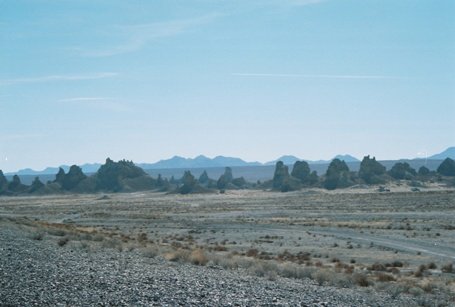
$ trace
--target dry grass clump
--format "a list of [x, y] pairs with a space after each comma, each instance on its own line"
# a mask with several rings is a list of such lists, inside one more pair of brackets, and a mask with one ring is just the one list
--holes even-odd
[[189, 256], [189, 260], [192, 264], [199, 265], [206, 265], [208, 261], [209, 261], [207, 256], [203, 250], [201, 249], [195, 249], [197, 250], [193, 250]]
[[148, 258], [154, 258], [159, 255], [159, 251], [158, 248], [154, 247], [147, 247], [142, 250], [142, 255]]
[[254, 265], [249, 268], [250, 273], [251, 273], [256, 276], [263, 277], [265, 277], [270, 280], [275, 280], [278, 274], [279, 270], [278, 266], [275, 262], [269, 261], [258, 261], [254, 263]]
[[166, 260], [174, 262], [178, 262], [178, 261], [182, 262], [188, 260], [190, 252], [187, 250], [180, 249], [178, 250], [168, 252], [163, 255]]
[[332, 280], [334, 273], [327, 269], [322, 269], [315, 271], [311, 276], [320, 286], [325, 285], [323, 284], [328, 283]]
[[281, 266], [279, 275], [280, 275], [287, 278], [302, 279], [307, 278], [311, 278], [312, 274], [317, 270], [314, 268], [302, 267], [302, 266], [289, 263], [288, 263]]

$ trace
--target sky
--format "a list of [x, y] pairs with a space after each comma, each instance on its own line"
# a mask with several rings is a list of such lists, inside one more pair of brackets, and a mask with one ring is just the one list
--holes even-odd
[[150, 163], [177, 155], [191, 158], [201, 154], [211, 157], [219, 155], [240, 157], [245, 160], [265, 162], [289, 153], [308, 160], [329, 159], [338, 154], [350, 154], [360, 158], [370, 153], [380, 159], [414, 158], [438, 153], [455, 143], [455, 0], [157, 0], [153, 1], [87, 0], [0, 0], [0, 170], [11, 171], [29, 167], [38, 170], [49, 166], [103, 162], [107, 157]]

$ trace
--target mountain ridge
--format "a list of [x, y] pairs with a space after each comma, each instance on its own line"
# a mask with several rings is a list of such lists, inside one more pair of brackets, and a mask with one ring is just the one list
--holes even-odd
[[[185, 169], [202, 168], [225, 167], [254, 166], [264, 166], [273, 165], [278, 161], [282, 161], [287, 165], [291, 165], [298, 161], [305, 161], [310, 164], [329, 164], [333, 159], [337, 158], [346, 162], [360, 162], [360, 160], [353, 156], [348, 154], [340, 154], [329, 160], [310, 160], [302, 159], [292, 155], [284, 155], [275, 160], [262, 163], [256, 161], [252, 162], [248, 162], [240, 158], [234, 157], [228, 157], [219, 155], [213, 158], [208, 157], [203, 155], [199, 155], [194, 158], [186, 158], [176, 155], [168, 159], [163, 159], [153, 163], [134, 163], [145, 170], [164, 169]], [[61, 166], [67, 173], [70, 167], [67, 165], [62, 165], [58, 167], [47, 167], [41, 171], [37, 171], [30, 168], [22, 169], [16, 172], [9, 172], [4, 175], [55, 175]], [[455, 146], [448, 148], [440, 153], [428, 157], [427, 160], [443, 160], [448, 157], [455, 159]], [[79, 165], [84, 173], [95, 173], [101, 165], [101, 163], [87, 163]], [[398, 159], [397, 161], [413, 160], [411, 159]]]

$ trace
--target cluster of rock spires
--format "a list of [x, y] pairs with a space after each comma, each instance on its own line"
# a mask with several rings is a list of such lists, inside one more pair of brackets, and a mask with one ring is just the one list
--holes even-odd
[[[442, 181], [442, 176], [447, 177], [455, 177], [455, 161], [449, 158], [447, 158], [441, 163], [436, 172], [432, 172], [424, 166], [420, 167], [418, 171], [414, 170], [407, 162], [398, 162], [387, 172], [385, 167], [374, 158], [376, 157], [365, 156], [361, 162], [359, 172], [352, 172], [344, 161], [337, 159], [332, 160], [324, 176], [319, 177], [315, 171], [311, 172], [308, 163], [304, 161], [299, 161], [295, 162], [291, 173], [289, 174], [288, 166], [284, 165], [281, 161], [277, 162], [273, 179], [270, 186], [275, 190], [279, 190], [283, 192], [298, 190], [304, 187], [310, 187], [314, 186], [323, 187], [330, 190], [349, 187], [358, 184], [383, 184], [391, 180], [417, 180], [424, 181], [436, 179]], [[455, 185], [455, 178], [448, 180], [448, 184]]]
[[208, 192], [218, 189], [222, 190], [227, 189], [237, 189], [250, 187], [244, 178], [233, 178], [231, 168], [226, 167], [225, 172], [217, 181], [209, 178], [206, 171], [201, 175], [198, 180], [192, 175], [190, 171], [186, 171], [181, 179], [170, 179], [164, 178], [160, 175], [155, 179], [148, 174], [141, 168], [135, 165], [132, 161], [122, 160], [115, 162], [108, 158], [95, 174], [89, 176], [85, 175], [80, 167], [76, 165], [72, 165], [66, 174], [61, 167], [55, 177], [55, 180], [44, 183], [40, 181], [39, 177], [36, 177], [30, 186], [22, 184], [19, 175], [14, 175], [11, 182], [8, 181], [0, 169], [0, 195], [4, 195], [47, 194], [71, 192], [76, 193], [115, 192], [128, 192], [148, 190], [176, 192], [183, 194]]
[[315, 171], [311, 172], [309, 165], [304, 161], [296, 161], [290, 174], [288, 168], [281, 160], [276, 163], [273, 179], [265, 182], [249, 183], [242, 177], [234, 178], [231, 167], [226, 167], [224, 173], [217, 180], [211, 179], [205, 170], [197, 180], [190, 171], [186, 171], [181, 179], [170, 178], [169, 180], [159, 175], [156, 179], [147, 174], [143, 169], [135, 165], [132, 161], [122, 160], [115, 162], [108, 158], [95, 174], [87, 176], [78, 165], [71, 166], [67, 174], [61, 167], [53, 180], [43, 184], [37, 176], [30, 186], [22, 184], [19, 176], [14, 175], [10, 183], [0, 169], [0, 194], [9, 196], [18, 195], [35, 194], [39, 195], [70, 192], [75, 193], [118, 192], [128, 192], [149, 190], [173, 192], [182, 194], [197, 193], [204, 193], [218, 191], [223, 192], [227, 189], [236, 189], [255, 188], [270, 189], [285, 192], [297, 190], [306, 187], [323, 187], [330, 190], [340, 188], [344, 188], [357, 184], [381, 184], [391, 180], [428, 180], [448, 178], [448, 184], [455, 185], [455, 172], [455, 161], [449, 158], [445, 159], [439, 166], [436, 172], [432, 172], [423, 165], [417, 172], [406, 162], [398, 162], [387, 172], [385, 167], [373, 158], [367, 156], [362, 159], [359, 172], [351, 172], [345, 162], [339, 159], [332, 160], [324, 176], [319, 176]]

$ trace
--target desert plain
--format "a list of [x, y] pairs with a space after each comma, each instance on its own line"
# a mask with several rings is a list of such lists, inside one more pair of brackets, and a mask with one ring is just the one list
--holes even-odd
[[[286, 193], [257, 190], [229, 190], [223, 193], [181, 195], [151, 192], [135, 193], [58, 195], [33, 197], [0, 197], [0, 305], [169, 305], [246, 306], [265, 305], [318, 306], [453, 306], [455, 302], [455, 190], [434, 184], [418, 190], [396, 183], [387, 187], [386, 192], [380, 192], [377, 187], [357, 186], [348, 189], [329, 191], [315, 188]], [[21, 279], [34, 281], [19, 285]]]

